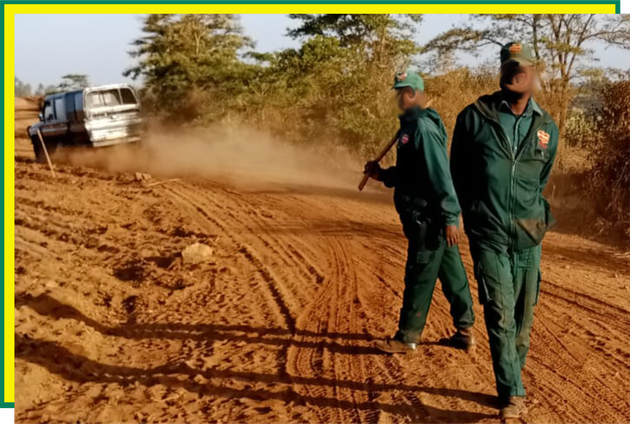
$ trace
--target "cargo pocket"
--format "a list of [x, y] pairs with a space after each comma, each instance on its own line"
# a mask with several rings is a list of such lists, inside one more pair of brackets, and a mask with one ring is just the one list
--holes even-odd
[[432, 232], [430, 220], [417, 211], [414, 211], [401, 218], [403, 225], [403, 230], [405, 235], [409, 241], [409, 247], [408, 256], [414, 258], [416, 264], [425, 264], [429, 263], [435, 252], [432, 248]]
[[484, 277], [482, 265], [480, 261], [475, 264], [474, 275], [475, 273], [475, 278], [478, 284], [478, 289], [479, 303], [483, 305], [489, 300], [489, 294], [486, 282]]
[[434, 252], [425, 250], [420, 250], [422, 251], [417, 251], [416, 256], [416, 262], [419, 264], [425, 264], [429, 263], [433, 256]]
[[546, 217], [541, 219], [516, 219], [515, 222], [518, 228], [521, 232], [521, 234], [525, 234], [528, 238], [530, 242], [526, 243], [520, 242], [517, 246], [517, 248], [526, 248], [538, 245], [542, 240], [547, 230]]

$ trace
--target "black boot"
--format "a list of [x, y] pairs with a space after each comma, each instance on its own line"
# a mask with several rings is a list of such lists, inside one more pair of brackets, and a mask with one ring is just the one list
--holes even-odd
[[464, 350], [468, 352], [474, 349], [476, 343], [474, 337], [472, 333], [472, 328], [468, 328], [464, 329], [458, 329], [456, 333], [450, 337], [441, 339], [439, 343], [442, 345]]
[[405, 354], [414, 352], [416, 349], [416, 343], [405, 343], [400, 341], [393, 338], [389, 339], [381, 340], [375, 342], [375, 347], [384, 352], [389, 353], [401, 353]]

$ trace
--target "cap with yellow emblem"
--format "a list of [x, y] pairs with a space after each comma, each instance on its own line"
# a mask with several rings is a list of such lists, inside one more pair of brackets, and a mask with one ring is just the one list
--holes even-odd
[[529, 44], [520, 42], [511, 42], [504, 45], [501, 49], [500, 55], [501, 65], [503, 65], [509, 61], [513, 61], [517, 62], [520, 66], [532, 66], [535, 60], [530, 46]]
[[411, 87], [415, 91], [424, 91], [424, 82], [422, 78], [418, 73], [408, 69], [407, 71], [403, 72], [399, 72], [395, 74], [393, 89], [399, 89], [407, 87]]

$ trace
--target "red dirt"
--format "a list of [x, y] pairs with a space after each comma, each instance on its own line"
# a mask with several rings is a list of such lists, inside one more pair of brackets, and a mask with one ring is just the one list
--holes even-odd
[[[31, 102], [20, 101], [16, 110], [15, 241], [16, 422], [496, 422], [494, 380], [481, 309], [476, 304], [478, 349], [471, 355], [435, 344], [452, 331], [447, 302], [437, 290], [419, 353], [406, 357], [379, 355], [371, 345], [373, 340], [394, 333], [401, 301], [406, 244], [388, 195], [375, 191], [359, 194], [351, 186], [335, 188], [238, 179], [190, 177], [148, 188], [133, 179], [133, 173], [117, 173], [86, 167], [57, 165], [58, 179], [52, 180], [46, 166], [33, 163], [23, 128], [35, 117]], [[571, 235], [550, 233], [544, 243], [542, 292], [533, 331], [532, 346], [524, 374], [529, 404], [528, 423], [628, 422], [630, 418], [629, 268], [628, 261], [611, 248]], [[214, 246], [217, 255], [211, 264], [183, 265], [178, 253], [196, 240]], [[467, 246], [463, 244], [464, 261], [476, 293]]]

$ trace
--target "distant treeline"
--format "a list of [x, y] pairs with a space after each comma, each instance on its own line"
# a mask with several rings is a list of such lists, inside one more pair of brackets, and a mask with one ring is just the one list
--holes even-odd
[[70, 74], [63, 76], [61, 82], [56, 85], [50, 85], [44, 86], [41, 82], [34, 91], [31, 85], [23, 82], [16, 76], [15, 79], [15, 96], [19, 97], [36, 96], [43, 96], [49, 94], [83, 88], [90, 85], [88, 76], [83, 74]]

